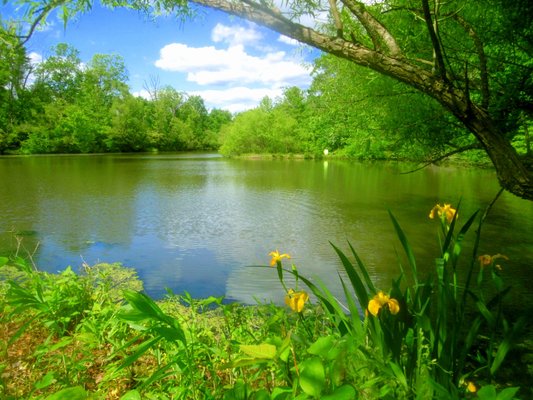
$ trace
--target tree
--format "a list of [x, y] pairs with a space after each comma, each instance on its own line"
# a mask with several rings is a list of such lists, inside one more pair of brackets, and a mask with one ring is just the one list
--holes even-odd
[[0, 18], [0, 154], [16, 149], [20, 144], [21, 138], [15, 128], [18, 124], [23, 123], [28, 116], [29, 112], [26, 84], [31, 67], [25, 49], [16, 35], [17, 26], [10, 23], [4, 24]]
[[[533, 200], [533, 175], [524, 158], [519, 155], [510, 142], [516, 133], [519, 121], [531, 122], [533, 87], [531, 58], [533, 54], [533, 6], [529, 0], [472, 0], [468, 2], [432, 0], [385, 0], [373, 2], [369, 5], [362, 1], [350, 0], [329, 1], [328, 14], [332, 23], [324, 29], [311, 28], [298, 23], [298, 17], [303, 15], [316, 16], [327, 5], [310, 0], [288, 0], [283, 2], [283, 11], [276, 7], [273, 2], [246, 0], [194, 0], [192, 3], [217, 9], [252, 21], [306, 44], [393, 78], [436, 100], [473, 134], [493, 163], [501, 186], [518, 196]], [[142, 9], [163, 10], [185, 15], [192, 14], [188, 2], [157, 0], [148, 3], [142, 0], [103, 1], [112, 6], [127, 5]], [[74, 12], [90, 8], [91, 1], [63, 1], [48, 3], [34, 0], [29, 3], [35, 21], [50, 13], [50, 8], [62, 5], [66, 19]]]
[[433, 99], [418, 92], [401, 82], [367, 69], [356, 68], [348, 61], [325, 53], [314, 61], [313, 81], [309, 90], [310, 94], [308, 104], [310, 111], [307, 116], [309, 141], [315, 143], [320, 153], [325, 147], [338, 153], [365, 159], [395, 158], [417, 160], [432, 159], [451, 149], [463, 148], [467, 144], [474, 145], [472, 136], [464, 129], [459, 129], [449, 121], [452, 117]]
[[68, 102], [73, 102], [80, 91], [82, 82], [82, 78], [81, 60], [79, 57], [79, 51], [65, 43], [61, 43], [53, 48], [53, 55], [44, 60], [36, 69], [35, 74], [34, 93], [39, 95], [42, 100], [47, 102], [61, 100]]
[[[329, 14], [337, 23], [333, 34], [306, 27], [293, 20], [289, 16], [318, 13], [318, 8], [312, 1], [288, 1], [285, 13], [265, 2], [216, 0], [194, 0], [195, 3], [221, 10], [252, 21], [319, 49], [398, 80], [435, 99], [473, 134], [491, 159], [502, 187], [521, 197], [533, 200], [533, 174], [511, 144], [509, 137], [516, 117], [510, 114], [515, 108], [524, 113], [531, 113], [531, 99], [533, 95], [532, 66], [522, 60], [532, 60], [533, 6], [526, 0], [511, 2], [502, 0], [459, 2], [388, 0], [370, 6], [361, 1], [343, 0], [330, 2]], [[509, 21], [511, 15], [521, 21], [521, 28], [500, 31], [486, 30], [492, 23], [500, 20]], [[410, 47], [412, 36], [421, 33], [425, 36], [424, 46], [417, 42], [418, 47]], [[415, 28], [400, 30], [405, 24], [396, 26], [395, 21], [409, 19]], [[511, 92], [503, 99], [499, 94]], [[507, 59], [513, 53], [512, 63]], [[508, 83], [513, 84], [509, 92]]]

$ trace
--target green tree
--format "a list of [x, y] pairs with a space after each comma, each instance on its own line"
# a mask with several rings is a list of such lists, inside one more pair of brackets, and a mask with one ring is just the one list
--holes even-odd
[[169, 86], [159, 89], [151, 102], [152, 112], [152, 123], [150, 133], [151, 146], [160, 150], [173, 151], [180, 150], [185, 147], [179, 136], [182, 129], [177, 120], [179, 110], [184, 102], [184, 94]]
[[465, 129], [456, 129], [450, 122], [450, 117], [437, 102], [402, 83], [368, 70], [356, 68], [348, 61], [329, 55], [324, 55], [315, 60], [314, 77], [310, 91], [311, 95], [309, 119], [312, 134], [309, 139], [316, 143], [319, 149], [340, 150], [348, 155], [363, 158], [407, 158], [418, 160], [438, 155], [449, 149], [461, 148], [467, 134]]
[[25, 49], [17, 35], [17, 31], [18, 27], [12, 23], [4, 23], [0, 18], [0, 154], [9, 151], [13, 151], [17, 149], [24, 137], [20, 137], [16, 128], [29, 117], [29, 106], [30, 100], [26, 86], [27, 81], [31, 68]]
[[106, 143], [108, 151], [131, 152], [145, 151], [151, 148], [150, 138], [148, 133], [150, 128], [150, 109], [148, 101], [141, 98], [128, 95], [124, 99], [116, 100], [111, 109], [112, 120], [111, 121], [111, 128], [106, 139]]
[[178, 118], [185, 124], [185, 128], [178, 133], [181, 141], [184, 145], [186, 150], [196, 150], [205, 148], [208, 143], [208, 139], [206, 135], [207, 129], [208, 112], [205, 106], [203, 99], [199, 96], [189, 96], [178, 111]]
[[294, 110], [289, 100], [285, 99], [276, 105], [270, 98], [265, 97], [257, 108], [243, 112], [236, 116], [232, 124], [222, 127], [220, 152], [225, 155], [237, 155], [249, 153], [255, 153], [259, 154], [266, 153], [296, 153], [302, 151], [302, 146], [298, 135], [299, 125], [296, 116], [292, 114]]
[[39, 96], [41, 101], [46, 102], [61, 100], [68, 102], [74, 102], [78, 93], [80, 92], [82, 81], [81, 59], [79, 57], [79, 51], [65, 43], [61, 43], [53, 48], [53, 54], [38, 65], [35, 71], [34, 95]]
[[220, 139], [219, 135], [223, 127], [228, 124], [233, 120], [233, 116], [230, 112], [226, 110], [216, 109], [212, 109], [209, 113], [208, 118], [206, 124], [205, 143], [206, 149], [214, 150], [219, 148], [220, 143]]
[[[301, 25], [296, 20], [303, 15], [315, 15], [323, 5], [310, 1], [286, 1], [282, 12], [272, 4], [261, 1], [195, 0], [194, 3], [218, 9], [263, 25], [290, 37], [404, 83], [425, 95], [433, 98], [471, 132], [492, 161], [502, 187], [521, 197], [533, 199], [533, 174], [511, 143], [514, 128], [525, 112], [531, 121], [532, 67], [533, 6], [526, 0], [510, 2], [505, 0], [474, 0], [467, 2], [432, 0], [385, 0], [369, 5], [360, 1], [350, 0], [330, 1], [328, 11], [335, 29], [318, 30]], [[158, 2], [158, 6], [164, 6], [165, 2]], [[172, 2], [173, 7], [179, 4]]]

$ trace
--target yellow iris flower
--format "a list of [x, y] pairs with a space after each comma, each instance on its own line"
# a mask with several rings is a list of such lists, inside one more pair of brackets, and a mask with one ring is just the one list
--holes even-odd
[[433, 207], [429, 213], [429, 218], [434, 219], [436, 214], [437, 215], [441, 218], [446, 218], [446, 222], [450, 224], [452, 222], [453, 218], [457, 212], [456, 208], [452, 208], [451, 204], [446, 204], [445, 202], [443, 206], [439, 204], [438, 204], [434, 207]]
[[440, 204], [435, 205], [429, 214], [429, 218], [432, 219], [437, 215], [441, 218], [445, 218], [449, 225], [452, 221], [456, 213], [456, 209], [452, 208], [450, 204], [445, 203], [442, 207]]
[[387, 295], [381, 291], [373, 297], [369, 302], [368, 307], [368, 312], [376, 317], [383, 306], [387, 306], [391, 314], [397, 314], [400, 310], [399, 302], [395, 299], [391, 298]]
[[477, 388], [476, 386], [472, 381], [468, 381], [467, 384], [467, 391], [471, 393], [473, 393], [477, 392]]
[[303, 309], [305, 304], [309, 299], [309, 295], [304, 291], [295, 292], [293, 289], [290, 289], [285, 297], [285, 303], [294, 311], [300, 313]]
[[[483, 269], [489, 265], [493, 264], [494, 260], [499, 259], [503, 259], [507, 260], [510, 259], [506, 256], [501, 254], [497, 254], [492, 256], [486, 254], [478, 257], [478, 259], [480, 263], [480, 267]], [[501, 270], [501, 266], [499, 265], [495, 265], [495, 269]]]
[[290, 259], [291, 258], [290, 255], [283, 253], [285, 254], [280, 254], [278, 250], [276, 250], [271, 252], [268, 254], [272, 257], [270, 262], [270, 266], [276, 266], [278, 262], [282, 262], [280, 261], [284, 258]]

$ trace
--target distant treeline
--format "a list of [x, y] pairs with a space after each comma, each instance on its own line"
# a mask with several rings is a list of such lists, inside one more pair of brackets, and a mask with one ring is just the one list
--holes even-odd
[[[69, 153], [218, 150], [225, 155], [259, 153], [319, 155], [326, 149], [340, 155], [365, 159], [431, 159], [451, 149], [467, 145], [473, 138], [460, 126], [434, 100], [408, 89], [405, 85], [332, 56], [324, 55], [315, 60], [312, 85], [307, 91], [293, 86], [285, 89], [280, 99], [264, 98], [258, 107], [235, 115], [220, 109], [207, 110], [202, 97], [190, 96], [171, 87], [159, 87], [157, 80], [150, 82], [150, 100], [132, 95], [126, 82], [128, 78], [123, 59], [117, 55], [95, 55], [89, 63], [82, 63], [77, 50], [66, 44], [58, 44], [48, 58], [37, 64], [31, 63], [24, 46], [5, 26], [0, 33], [0, 154]], [[518, 135], [516, 140], [519, 148], [524, 137]], [[470, 158], [482, 156], [481, 151]]]

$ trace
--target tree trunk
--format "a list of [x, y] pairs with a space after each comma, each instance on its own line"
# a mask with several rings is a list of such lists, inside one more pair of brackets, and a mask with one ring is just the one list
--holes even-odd
[[[348, 60], [358, 65], [364, 66], [403, 82], [432, 97], [453, 114], [480, 142], [494, 165], [500, 185], [514, 195], [533, 201], [533, 175], [526, 167], [508, 140], [505, 139], [488, 113], [471, 103], [468, 92], [455, 88], [444, 73], [434, 74], [410, 62], [401, 55], [389, 33], [385, 31], [387, 35], [382, 37], [385, 43], [389, 43], [388, 49], [390, 56], [384, 52], [369, 48], [357, 43], [351, 42], [341, 37], [331, 37], [294, 22], [282, 15], [279, 10], [267, 7], [249, 0], [236, 1], [228, 0], [193, 0], [192, 2], [228, 13], [254, 22], [323, 51]], [[378, 22], [369, 14], [365, 15], [361, 14], [358, 18], [369, 18], [362, 22], [364, 25], [379, 27]], [[374, 29], [369, 34], [374, 36], [378, 32]]]

